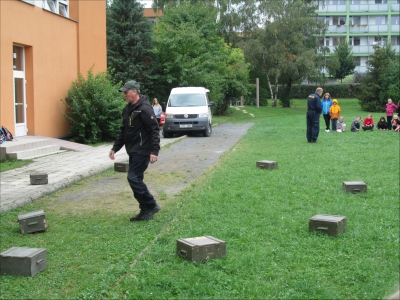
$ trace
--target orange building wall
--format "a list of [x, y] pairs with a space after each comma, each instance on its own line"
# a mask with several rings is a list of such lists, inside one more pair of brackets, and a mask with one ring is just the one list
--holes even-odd
[[14, 43], [25, 47], [26, 89], [28, 135], [36, 135], [52, 137], [65, 137], [68, 133], [69, 123], [60, 111], [65, 109], [65, 105], [59, 100], [65, 98], [72, 81], [76, 80], [79, 71], [85, 76], [89, 68], [94, 65], [94, 72], [106, 70], [106, 30], [105, 1], [70, 1], [70, 19], [75, 16], [76, 20], [71, 20], [37, 7], [18, 0], [12, 1], [0, 1], [0, 61], [1, 65], [0, 78], [0, 123], [14, 133], [13, 67], [12, 51]]

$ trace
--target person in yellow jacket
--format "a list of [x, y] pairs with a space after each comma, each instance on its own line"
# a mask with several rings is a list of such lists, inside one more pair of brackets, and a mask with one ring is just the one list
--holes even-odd
[[330, 113], [332, 127], [332, 131], [336, 131], [337, 129], [337, 122], [340, 115], [341, 114], [341, 110], [337, 99], [333, 99], [332, 103], [333, 103], [331, 107], [330, 108]]

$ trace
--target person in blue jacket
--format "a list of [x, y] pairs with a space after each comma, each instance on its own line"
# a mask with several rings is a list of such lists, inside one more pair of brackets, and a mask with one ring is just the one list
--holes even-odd
[[321, 102], [322, 108], [322, 112], [323, 116], [326, 126], [326, 132], [330, 132], [330, 119], [331, 121], [330, 114], [330, 108], [332, 105], [332, 101], [329, 93], [325, 93], [322, 101]]
[[324, 90], [320, 87], [316, 88], [316, 92], [308, 96], [307, 103], [307, 112], [306, 117], [307, 127], [307, 131], [306, 136], [309, 143], [316, 143], [318, 138], [320, 128], [319, 127], [319, 123], [320, 115], [322, 111], [321, 102], [320, 98]]

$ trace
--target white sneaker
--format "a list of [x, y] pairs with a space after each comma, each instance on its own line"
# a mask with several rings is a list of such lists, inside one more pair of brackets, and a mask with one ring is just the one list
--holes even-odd
[[331, 131], [328, 129], [324, 131], [329, 132]]

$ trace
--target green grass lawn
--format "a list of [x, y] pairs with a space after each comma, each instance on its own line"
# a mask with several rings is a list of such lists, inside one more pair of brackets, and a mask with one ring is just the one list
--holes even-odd
[[[52, 205], [57, 194], [36, 201], [23, 207], [1, 214], [1, 252], [13, 246], [47, 248], [47, 269], [32, 278], [9, 276], [0, 276], [1, 299], [199, 299], [381, 299], [397, 289], [399, 281], [399, 133], [382, 131], [362, 132], [326, 133], [322, 124], [318, 144], [309, 144], [306, 139], [305, 100], [296, 100], [291, 108], [245, 107], [239, 110], [232, 108], [228, 117], [215, 117], [213, 123], [234, 122], [254, 122], [255, 124], [236, 146], [224, 154], [217, 165], [166, 205], [153, 221], [136, 223], [127, 222], [130, 216], [129, 207], [123, 215], [98, 211], [70, 214]], [[185, 261], [176, 256], [176, 239], [210, 235], [225, 241], [227, 245], [226, 258], [211, 260], [204, 264]], [[308, 231], [308, 219], [318, 213], [347, 216], [347, 229], [344, 234], [334, 237]], [[22, 235], [16, 222], [18, 214], [44, 208], [49, 227], [45, 233]], [[338, 100], [349, 129], [352, 120], [359, 114], [364, 119], [368, 112], [361, 111], [355, 99]], [[367, 183], [368, 192], [364, 194], [350, 194], [342, 191], [342, 181], [360, 181]], [[255, 167], [258, 160], [278, 161], [278, 170], [263, 170]], [[376, 122], [382, 114], [373, 113]], [[97, 176], [109, 176], [111, 170]]]
[[26, 160], [8, 159], [2, 159], [4, 160], [0, 160], [0, 172], [2, 172], [25, 166], [33, 162], [33, 160], [32, 159]]

